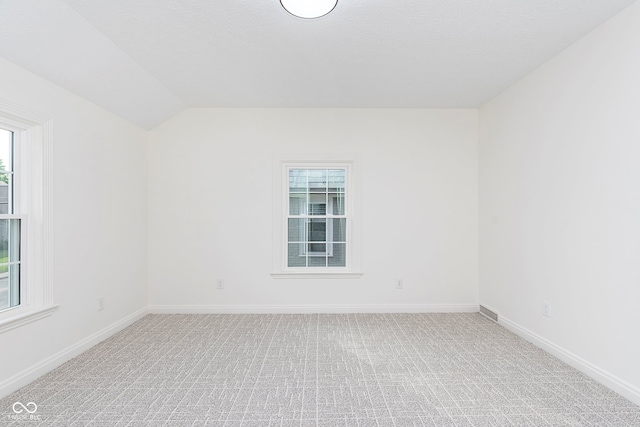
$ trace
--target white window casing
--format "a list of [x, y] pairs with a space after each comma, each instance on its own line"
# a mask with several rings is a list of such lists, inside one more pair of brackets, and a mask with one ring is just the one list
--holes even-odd
[[20, 270], [20, 298], [19, 305], [0, 311], [0, 333], [51, 315], [57, 307], [53, 302], [52, 259], [52, 155], [53, 130], [52, 121], [44, 116], [24, 109], [11, 103], [0, 100], [0, 127], [14, 133], [15, 166], [14, 195], [14, 213], [10, 215], [1, 215], [3, 219], [15, 218], [21, 221]]
[[[276, 279], [293, 278], [313, 279], [320, 278], [339, 278], [350, 279], [362, 277], [360, 258], [361, 254], [360, 185], [359, 165], [355, 156], [349, 156], [345, 159], [332, 156], [281, 156], [274, 159], [273, 184], [273, 266], [271, 276]], [[309, 171], [327, 171], [327, 176], [332, 172], [345, 171], [345, 190], [336, 194], [330, 190], [328, 183], [326, 193], [307, 191], [306, 199], [303, 193], [299, 193], [303, 200], [305, 212], [291, 211], [289, 204], [290, 200], [289, 175], [292, 170], [302, 173]], [[334, 241], [334, 221], [346, 230], [344, 242], [339, 239]], [[324, 225], [324, 229], [315, 232], [325, 236], [323, 240], [315, 241], [310, 235], [315, 219], [316, 225]], [[299, 238], [290, 243], [290, 221], [294, 228], [298, 227]], [[338, 211], [334, 205], [333, 195], [337, 201], [341, 198], [344, 206]], [[290, 255], [294, 258], [299, 255], [300, 265], [290, 266]], [[313, 256], [315, 264], [323, 264], [322, 258], [327, 261], [322, 265], [310, 265], [310, 260]], [[295, 190], [292, 195], [299, 194]]]

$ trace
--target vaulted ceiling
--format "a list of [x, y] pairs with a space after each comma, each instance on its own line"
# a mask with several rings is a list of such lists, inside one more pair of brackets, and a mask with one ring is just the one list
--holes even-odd
[[0, 56], [65, 88], [147, 129], [155, 126], [188, 107], [324, 107], [443, 108], [476, 107], [489, 100], [635, 0], [339, 0], [334, 12], [315, 20], [298, 19], [286, 12], [276, 0], [0, 0]]

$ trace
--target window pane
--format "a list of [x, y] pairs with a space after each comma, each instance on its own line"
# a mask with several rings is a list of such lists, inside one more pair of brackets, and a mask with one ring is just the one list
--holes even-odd
[[[20, 264], [14, 264], [9, 267], [8, 281], [9, 283], [9, 307], [14, 307], [20, 304]], [[2, 287], [0, 284], [0, 289]]]
[[327, 238], [326, 227], [326, 219], [309, 219], [307, 225], [307, 237], [308, 241], [313, 242], [326, 242]]
[[2, 129], [0, 129], [0, 214], [6, 214], [13, 213], [10, 202], [11, 192], [10, 190], [12, 181], [12, 176], [10, 172], [12, 171], [12, 156], [13, 132]]
[[9, 220], [4, 220], [9, 222], [9, 262], [20, 262], [20, 244], [21, 240], [20, 237], [21, 225], [20, 227], [21, 219], [11, 219]]
[[307, 193], [307, 170], [303, 169], [293, 169], [289, 171], [289, 193]]
[[346, 218], [340, 218], [338, 219], [333, 219], [329, 221], [332, 221], [333, 231], [332, 236], [333, 234], [333, 242], [346, 242]]
[[9, 268], [6, 264], [0, 267], [0, 310], [3, 310], [7, 308], [12, 307], [10, 299], [13, 300], [13, 292], [10, 292], [10, 281]]
[[[4, 262], [0, 263], [0, 299], [6, 302], [6, 296], [4, 293], [8, 287], [8, 283], [5, 279], [8, 277], [9, 266], [6, 261], [7, 257], [4, 257]], [[0, 305], [0, 309], [5, 308], [1, 303]]]
[[306, 219], [300, 218], [289, 218], [288, 221], [288, 242], [305, 242], [305, 235]]
[[11, 220], [5, 219], [0, 219], [0, 263], [4, 263], [8, 262], [9, 246], [9, 226]]
[[11, 213], [9, 206], [9, 186], [7, 183], [9, 179], [9, 175], [5, 173], [0, 173], [0, 214], [7, 214]]
[[329, 192], [345, 192], [345, 170], [328, 170]]
[[290, 215], [307, 215], [307, 194], [290, 194], [289, 201], [289, 205]]
[[329, 203], [331, 206], [333, 215], [345, 215], [345, 196], [343, 192], [339, 194], [329, 194]]
[[308, 214], [311, 215], [323, 215], [323, 216], [327, 214], [327, 199], [326, 194], [309, 194], [309, 201]]
[[323, 255], [324, 256], [310, 257], [309, 258], [309, 267], [326, 267], [327, 265], [326, 257]]
[[333, 256], [328, 258], [328, 267], [346, 267], [346, 243], [333, 243]]
[[306, 267], [306, 257], [304, 253], [304, 243], [288, 243], [288, 261], [287, 263], [288, 267]]
[[327, 190], [327, 170], [316, 170], [312, 169], [308, 171], [309, 177], [309, 192], [313, 192], [316, 193], [320, 192], [325, 194]]
[[20, 219], [0, 219], [0, 264], [11, 262], [20, 262]]
[[16, 262], [20, 261], [20, 219], [0, 219], [0, 264], [8, 262]]
[[326, 243], [308, 243], [308, 254], [310, 257], [313, 256], [325, 256], [326, 250]]

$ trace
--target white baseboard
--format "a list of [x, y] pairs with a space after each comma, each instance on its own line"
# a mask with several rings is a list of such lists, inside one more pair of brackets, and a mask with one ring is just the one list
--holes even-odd
[[54, 369], [130, 325], [148, 314], [148, 310], [146, 307], [114, 323], [71, 346], [68, 347], [55, 354], [1, 382], [0, 383], [0, 398], [4, 397], [34, 381], [44, 374]]
[[157, 314], [301, 314], [330, 313], [459, 313], [478, 312], [479, 308], [478, 304], [394, 304], [392, 305], [153, 305], [149, 306], [149, 312]]
[[500, 316], [498, 323], [528, 341], [558, 358], [569, 365], [621, 395], [636, 404], [640, 405], [640, 388], [636, 387], [589, 362], [533, 332], [508, 319]]

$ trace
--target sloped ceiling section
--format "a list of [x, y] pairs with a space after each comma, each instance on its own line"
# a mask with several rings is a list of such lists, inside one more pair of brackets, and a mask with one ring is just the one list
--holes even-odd
[[0, 55], [148, 129], [186, 107], [320, 107], [443, 108], [476, 107], [492, 98], [625, 7], [634, 0], [394, 0], [339, 0], [336, 10], [318, 20], [297, 19], [285, 11], [277, 0], [0, 0]]
[[146, 70], [62, 0], [0, 0], [0, 56], [59, 85], [146, 129], [154, 127], [185, 109], [184, 103]]

